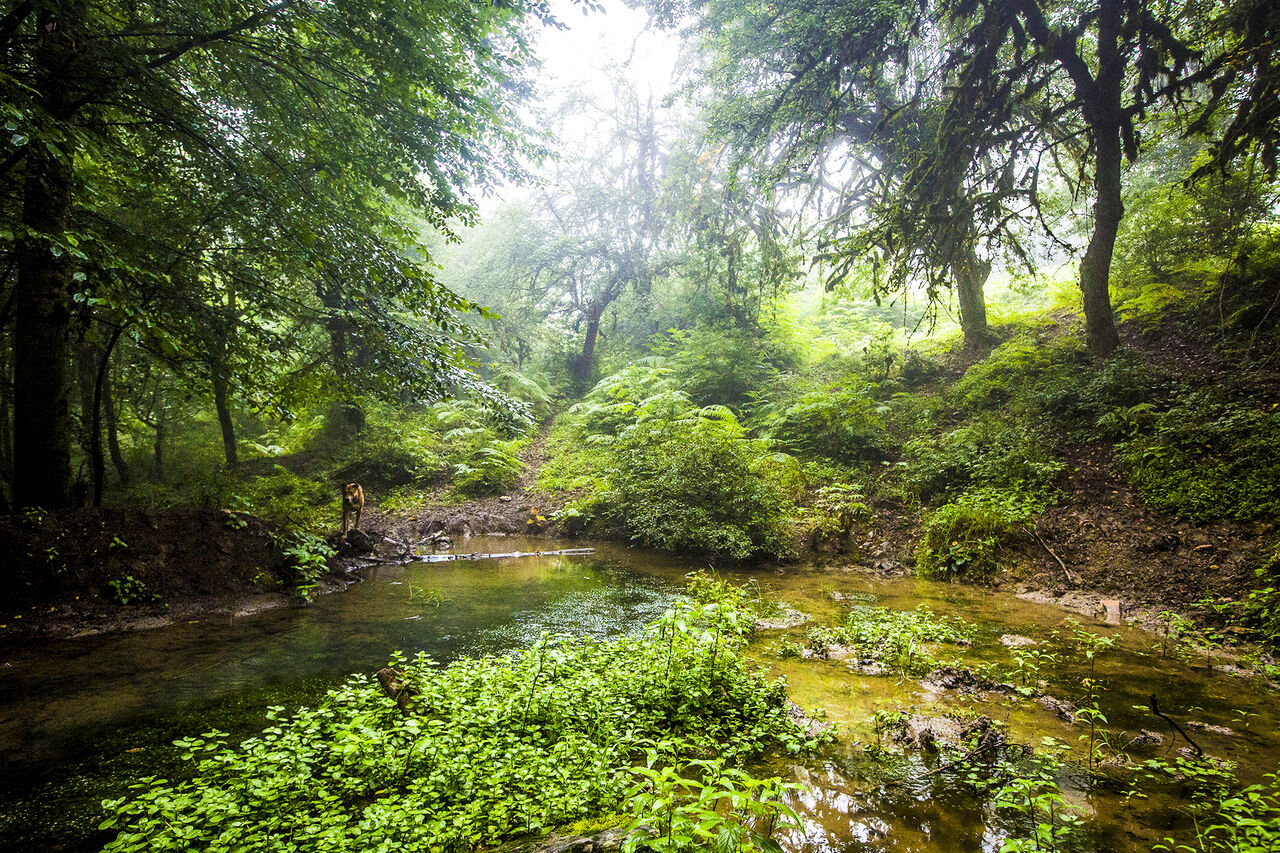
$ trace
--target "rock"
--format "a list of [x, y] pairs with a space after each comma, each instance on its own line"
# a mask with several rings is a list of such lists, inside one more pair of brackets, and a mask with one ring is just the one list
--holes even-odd
[[786, 703], [786, 709], [789, 717], [802, 728], [808, 737], [818, 737], [831, 728], [832, 724], [814, 719], [804, 712], [800, 706], [789, 700]]
[[1066, 700], [1047, 695], [1041, 695], [1036, 698], [1037, 703], [1047, 710], [1053, 713], [1061, 719], [1069, 723], [1074, 723], [1075, 715], [1077, 708], [1074, 704]]
[[806, 786], [811, 784], [811, 778], [810, 773], [807, 768], [799, 765], [791, 765], [789, 771], [791, 778], [798, 783]]
[[1201, 721], [1192, 721], [1184, 722], [1186, 727], [1214, 734], [1226, 736], [1235, 736], [1236, 732], [1228, 727], [1212, 724]]
[[498, 497], [499, 502], [504, 503], [508, 503], [512, 502], [512, 497], [505, 495]]
[[351, 529], [347, 534], [340, 546], [340, 551], [344, 551], [350, 554], [368, 554], [374, 551], [379, 542], [363, 530], [357, 529]]
[[943, 666], [930, 672], [921, 682], [926, 688], [967, 691], [969, 692], [990, 691], [1012, 694], [1017, 693], [1017, 688], [1012, 684], [1001, 682], [994, 682], [976, 675], [971, 670], [950, 666]]
[[781, 630], [796, 627], [809, 621], [809, 616], [784, 604], [779, 604], [780, 613], [775, 616], [757, 619], [754, 625], [754, 630]]
[[1163, 744], [1165, 739], [1164, 736], [1158, 733], [1143, 729], [1133, 739], [1130, 743], [1130, 748], [1137, 747], [1141, 748], [1143, 747], [1158, 746]]
[[1121, 620], [1122, 605], [1119, 600], [1113, 599], [1103, 599], [1101, 603], [1105, 610], [1105, 623], [1111, 625], [1121, 625]]
[[1001, 644], [1011, 648], [1016, 647], [1037, 646], [1038, 642], [1031, 638], [1019, 635], [1005, 634], [998, 639]]

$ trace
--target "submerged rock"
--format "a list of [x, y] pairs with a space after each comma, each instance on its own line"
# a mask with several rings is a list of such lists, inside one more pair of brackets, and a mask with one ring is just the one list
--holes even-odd
[[951, 666], [943, 666], [932, 671], [922, 679], [921, 684], [927, 688], [974, 692], [979, 691], [992, 691], [1013, 694], [1019, 692], [1013, 684], [1002, 682], [995, 682], [980, 676], [967, 669]]
[[806, 614], [784, 604], [779, 604], [779, 614], [773, 616], [758, 618], [754, 624], [754, 630], [782, 630], [796, 627], [810, 621], [810, 617]]
[[1022, 635], [1005, 634], [999, 638], [999, 642], [1006, 647], [1022, 647], [1039, 645], [1038, 641]]

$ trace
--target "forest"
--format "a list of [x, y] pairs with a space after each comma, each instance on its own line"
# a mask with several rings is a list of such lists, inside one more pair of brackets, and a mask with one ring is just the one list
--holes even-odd
[[428, 850], [434, 853], [817, 853], [821, 851], [1143, 851], [1251, 853], [1280, 850], [1280, 4], [1262, 0], [496, 0], [134, 0], [6, 0], [0, 14], [0, 590], [0, 850]]

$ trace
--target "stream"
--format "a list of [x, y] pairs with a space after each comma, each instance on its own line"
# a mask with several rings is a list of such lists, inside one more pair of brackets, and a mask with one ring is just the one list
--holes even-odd
[[[107, 636], [28, 642], [0, 650], [0, 850], [97, 850], [110, 836], [97, 831], [102, 798], [124, 796], [131, 781], [181, 766], [172, 739], [217, 728], [242, 738], [261, 728], [267, 706], [306, 704], [349, 673], [379, 670], [394, 651], [423, 652], [442, 662], [530, 645], [545, 631], [604, 636], [636, 630], [661, 614], [681, 592], [683, 575], [703, 565], [601, 543], [594, 554], [378, 566], [363, 583], [310, 605]], [[788, 851], [997, 851], [1012, 827], [947, 773], [928, 773], [946, 760], [905, 749], [871, 761], [864, 748], [880, 738], [871, 722], [877, 711], [902, 709], [930, 717], [954, 710], [1005, 722], [1011, 740], [1035, 745], [1047, 734], [1072, 748], [1060, 783], [1066, 797], [1090, 823], [1090, 849], [1139, 852], [1182, 826], [1176, 792], [1157, 790], [1129, 799], [1124, 786], [1082, 785], [1080, 730], [1031, 700], [1016, 696], [930, 689], [911, 677], [862, 674], [845, 662], [780, 657], [785, 642], [802, 644], [810, 626], [837, 623], [854, 603], [898, 609], [929, 608], [974, 624], [973, 646], [945, 651], [972, 665], [1010, 672], [1010, 652], [998, 638], [1016, 633], [1059, 657], [1036, 673], [1046, 694], [1079, 702], [1086, 671], [1081, 655], [1071, 653], [1072, 614], [989, 590], [848, 572], [791, 569], [724, 573], [732, 581], [754, 579], [767, 594], [810, 616], [806, 625], [756, 633], [749, 651], [760, 663], [789, 681], [792, 698], [805, 709], [821, 707], [840, 728], [838, 743], [801, 766], [783, 763], [770, 770], [803, 783], [790, 797], [804, 824], [781, 838]], [[1156, 692], [1163, 711], [1177, 720], [1202, 724], [1190, 732], [1207, 753], [1236, 762], [1241, 780], [1254, 782], [1280, 764], [1276, 690], [1255, 679], [1179, 660], [1151, 633], [1075, 615], [1081, 629], [1115, 638], [1115, 645], [1098, 655], [1099, 705], [1113, 731], [1159, 731], [1165, 742], [1156, 752], [1134, 753], [1134, 761], [1185, 745], [1143, 707]], [[458, 543], [457, 551], [503, 552], [579, 546], [517, 537], [475, 537]]]

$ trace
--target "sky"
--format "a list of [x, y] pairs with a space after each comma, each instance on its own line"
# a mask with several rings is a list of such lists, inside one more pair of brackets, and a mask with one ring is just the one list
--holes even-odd
[[570, 0], [552, 0], [551, 7], [556, 16], [569, 27], [565, 30], [543, 28], [537, 49], [543, 63], [542, 81], [549, 90], [573, 87], [588, 94], [606, 96], [612, 91], [603, 70], [610, 64], [623, 65], [631, 79], [639, 83], [642, 91], [660, 97], [673, 89], [673, 77], [679, 54], [680, 39], [676, 33], [650, 28], [647, 13], [628, 8], [619, 0], [604, 0], [605, 12], [584, 12]]
[[[588, 96], [606, 104], [613, 100], [611, 66], [617, 66], [637, 87], [643, 99], [652, 94], [655, 102], [674, 90], [681, 43], [678, 33], [651, 28], [647, 13], [629, 8], [620, 0], [601, 0], [605, 11], [583, 14], [582, 7], [569, 0], [551, 0], [551, 9], [567, 29], [541, 28], [535, 46], [543, 67], [534, 75], [539, 93], [526, 118], [538, 126], [546, 128], [540, 114], [553, 112], [568, 94]], [[551, 148], [567, 157], [594, 133], [595, 118], [585, 116], [568, 122], [560, 129], [560, 138]], [[505, 202], [527, 196], [528, 189], [508, 184], [480, 201], [482, 219]]]

